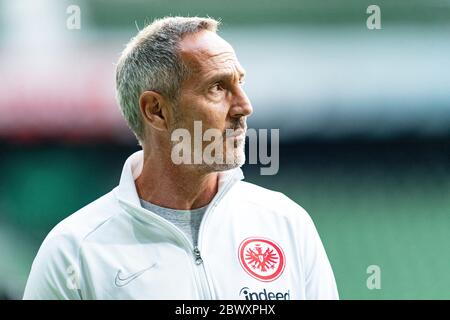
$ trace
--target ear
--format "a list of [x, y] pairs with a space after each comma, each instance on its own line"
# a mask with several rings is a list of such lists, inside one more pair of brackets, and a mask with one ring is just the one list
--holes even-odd
[[160, 94], [154, 91], [146, 91], [141, 94], [139, 101], [142, 116], [146, 123], [150, 125], [155, 129], [160, 131], [164, 131], [168, 129], [169, 104], [165, 98]]

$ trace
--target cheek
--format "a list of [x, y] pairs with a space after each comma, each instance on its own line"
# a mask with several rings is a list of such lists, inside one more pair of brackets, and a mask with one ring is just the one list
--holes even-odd
[[205, 123], [207, 123], [209, 127], [213, 127], [216, 128], [221, 129], [225, 127], [226, 115], [219, 112], [214, 112], [216, 113], [210, 112], [205, 120]]
[[191, 96], [185, 98], [180, 108], [179, 117], [180, 121], [190, 128], [194, 126], [194, 121], [201, 121], [203, 129], [215, 128], [222, 130], [226, 127], [226, 123], [228, 114], [228, 109], [224, 101], [218, 102], [213, 102], [204, 97], [195, 97]]
[[207, 129], [210, 128], [216, 128], [222, 130], [225, 126], [227, 117], [227, 113], [226, 108], [220, 105], [209, 103], [204, 103], [195, 111], [196, 115], [195, 119], [202, 121], [203, 127]]

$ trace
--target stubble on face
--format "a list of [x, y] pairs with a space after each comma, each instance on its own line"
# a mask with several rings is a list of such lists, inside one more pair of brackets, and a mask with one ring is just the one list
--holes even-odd
[[[196, 130], [188, 130], [193, 125], [184, 123], [183, 119], [176, 115], [170, 130], [171, 137], [176, 130], [183, 129], [190, 133], [190, 141], [181, 141], [171, 140], [172, 144], [172, 148], [180, 143], [185, 143], [184, 150], [188, 150], [190, 154], [188, 158], [190, 159], [189, 163], [182, 164], [200, 172], [217, 172], [229, 170], [243, 165], [246, 159], [245, 154], [245, 140], [247, 127], [246, 122], [246, 117], [233, 118], [230, 124], [222, 131], [216, 128], [206, 128], [202, 127], [201, 137], [195, 136]], [[218, 142], [220, 151], [217, 155], [214, 150], [210, 155], [205, 152], [206, 145]], [[206, 130], [215, 130], [215, 136], [219, 141], [204, 140]], [[201, 154], [202, 163], [194, 163], [194, 154], [197, 153]], [[200, 149], [194, 141], [199, 139], [202, 141]]]

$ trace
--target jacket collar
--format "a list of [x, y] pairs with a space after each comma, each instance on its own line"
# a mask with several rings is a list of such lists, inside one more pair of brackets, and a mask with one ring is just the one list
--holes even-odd
[[[131, 155], [125, 162], [122, 172], [119, 185], [116, 190], [116, 196], [120, 202], [127, 204], [127, 206], [142, 209], [135, 185], [135, 179], [137, 179], [141, 173], [143, 168], [143, 151], [141, 150]], [[218, 197], [216, 196], [222, 193], [224, 186], [229, 184], [226, 182], [235, 182], [244, 179], [244, 175], [240, 167], [221, 172], [219, 172], [219, 184], [217, 194], [212, 201]]]

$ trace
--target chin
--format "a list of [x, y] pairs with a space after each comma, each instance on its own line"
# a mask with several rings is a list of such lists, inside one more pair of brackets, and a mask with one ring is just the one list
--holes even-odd
[[215, 171], [223, 171], [230, 170], [235, 168], [240, 167], [244, 164], [246, 159], [245, 152], [242, 150], [237, 150], [235, 149], [232, 154], [226, 159], [231, 159], [233, 160], [228, 163], [213, 163], [210, 167]]
[[234, 150], [233, 150], [232, 154], [228, 155], [226, 159], [231, 159], [233, 160], [228, 162], [230, 163], [213, 162], [212, 164], [204, 164], [203, 167], [206, 171], [213, 172], [218, 172], [230, 170], [235, 168], [240, 167], [245, 163], [246, 158], [244, 150], [240, 149], [236, 149]]

